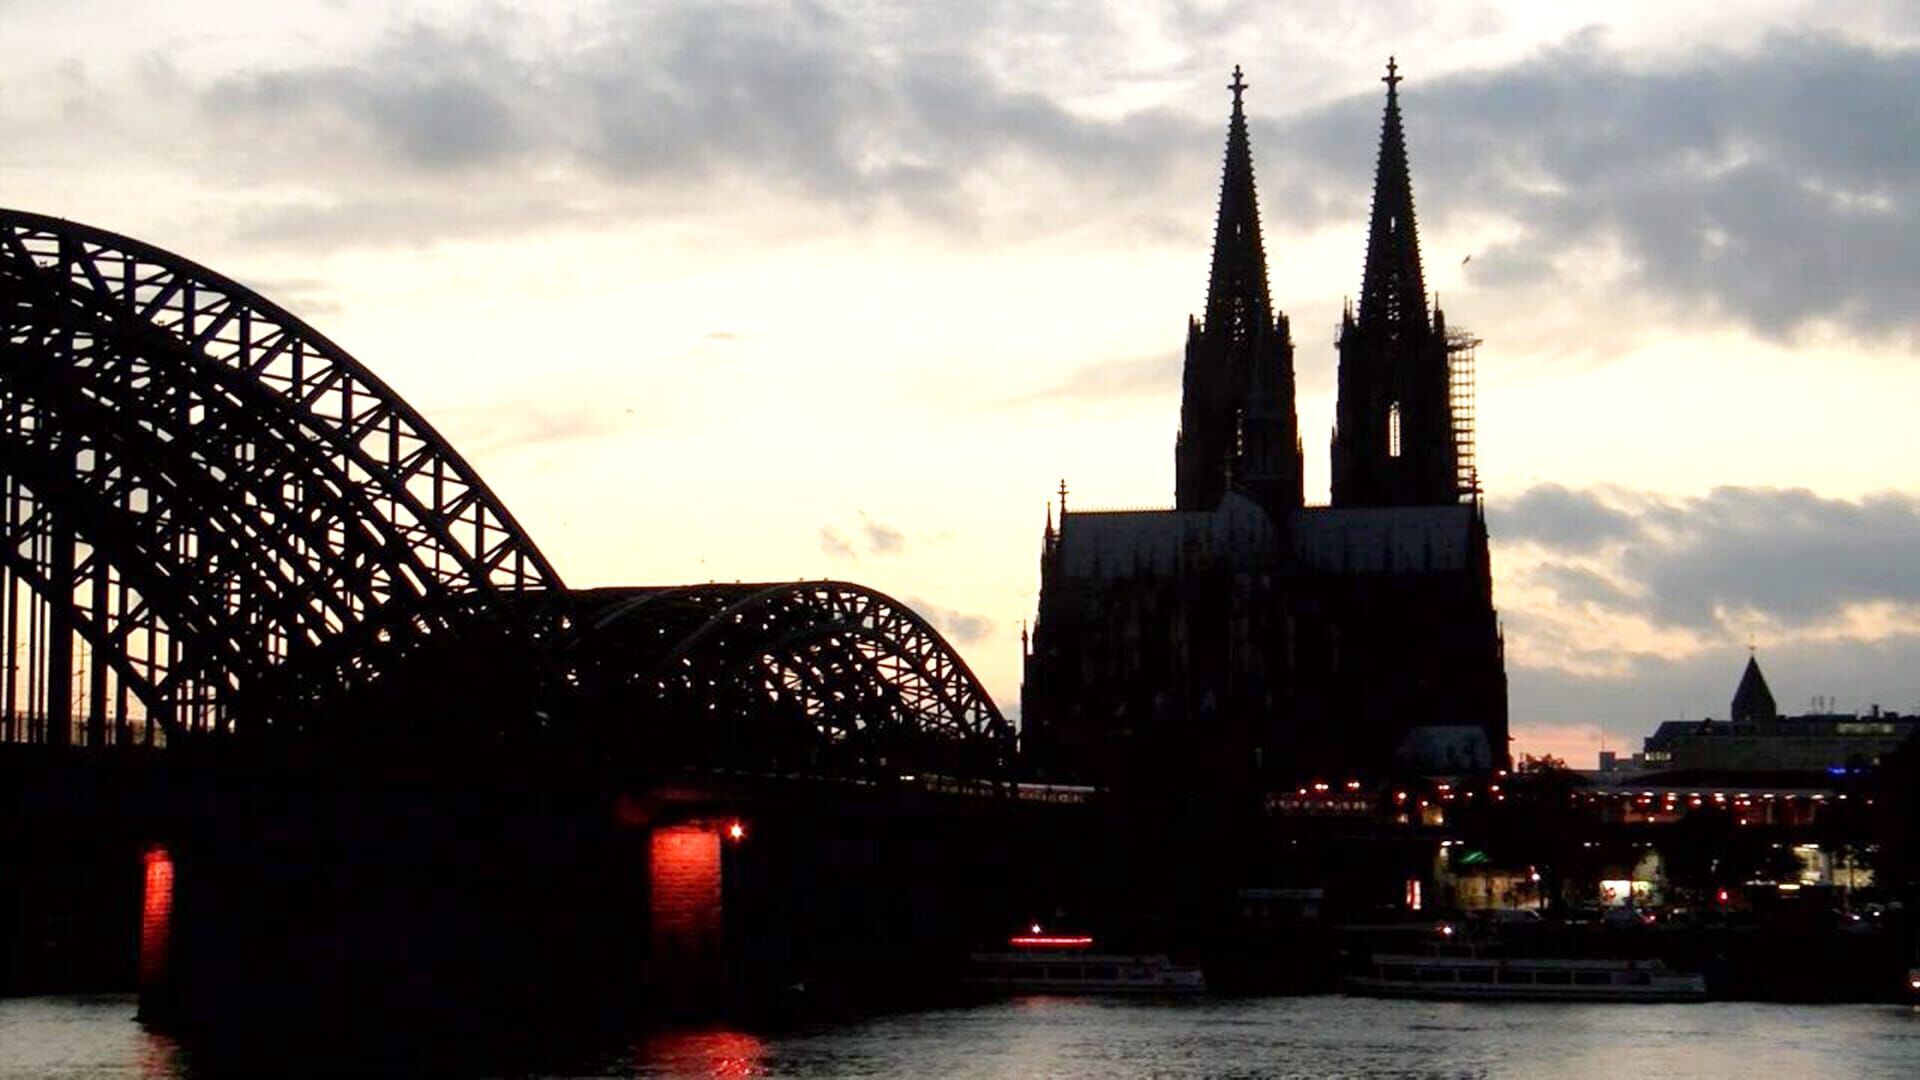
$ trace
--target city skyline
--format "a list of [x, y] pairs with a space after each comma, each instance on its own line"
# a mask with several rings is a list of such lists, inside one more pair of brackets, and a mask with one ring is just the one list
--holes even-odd
[[1818, 693], [1847, 708], [1920, 706], [1917, 445], [1902, 423], [1919, 384], [1911, 294], [1920, 136], [1900, 94], [1920, 71], [1920, 21], [1898, 8], [1767, 5], [1712, 17], [1631, 5], [1604, 28], [1496, 5], [1448, 9], [1415, 26], [1352, 10], [1322, 16], [1172, 7], [1133, 19], [1010, 5], [972, 21], [882, 8], [779, 10], [416, 6], [390, 16], [348, 3], [261, 12], [211, 3], [182, 14], [83, 2], [115, 26], [76, 41], [77, 16], [0, 2], [28, 57], [2, 77], [0, 201], [140, 236], [237, 276], [329, 334], [413, 402], [489, 480], [572, 586], [835, 577], [884, 588], [939, 624], [1009, 712], [1018, 702], [1018, 626], [1032, 617], [1043, 507], [1064, 474], [1075, 506], [1171, 505], [1182, 322], [1203, 297], [1230, 69], [1242, 63], [1276, 304], [1295, 317], [1309, 501], [1324, 501], [1336, 316], [1359, 280], [1383, 62], [1397, 53], [1429, 278], [1454, 320], [1480, 334], [1480, 458], [1495, 554], [1495, 600], [1506, 620], [1516, 752], [1633, 746], [1662, 719], [1723, 713], [1752, 641], [1789, 713]]

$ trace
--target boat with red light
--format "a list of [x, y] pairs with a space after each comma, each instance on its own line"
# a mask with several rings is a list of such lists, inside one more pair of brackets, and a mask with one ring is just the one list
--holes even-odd
[[1122, 993], [1177, 994], [1202, 992], [1206, 987], [1204, 975], [1199, 966], [1177, 963], [1164, 953], [1098, 952], [1093, 936], [1074, 933], [1048, 933], [1036, 924], [1028, 932], [1011, 936], [1005, 949], [972, 953], [965, 981], [972, 987], [1023, 993]]

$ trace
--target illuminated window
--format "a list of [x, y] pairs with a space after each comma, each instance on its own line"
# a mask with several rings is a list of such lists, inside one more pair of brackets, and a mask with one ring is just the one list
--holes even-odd
[[1401, 422], [1401, 410], [1398, 401], [1389, 405], [1387, 420], [1388, 433], [1388, 453], [1391, 458], [1400, 458], [1402, 451]]

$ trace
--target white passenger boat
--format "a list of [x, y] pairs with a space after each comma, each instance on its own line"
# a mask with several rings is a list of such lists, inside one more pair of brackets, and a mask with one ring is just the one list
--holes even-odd
[[1365, 972], [1342, 978], [1343, 991], [1366, 996], [1402, 998], [1513, 1000], [1686, 1002], [1704, 1000], [1708, 992], [1703, 975], [1672, 971], [1659, 959], [1639, 960], [1483, 956], [1462, 948], [1457, 955], [1374, 954]]
[[1164, 994], [1193, 993], [1205, 990], [1205, 977], [1200, 967], [1176, 963], [1163, 953], [1095, 953], [1091, 936], [1031, 934], [1012, 937], [1007, 950], [972, 953], [965, 981], [973, 987], [1032, 993], [1141, 993]]

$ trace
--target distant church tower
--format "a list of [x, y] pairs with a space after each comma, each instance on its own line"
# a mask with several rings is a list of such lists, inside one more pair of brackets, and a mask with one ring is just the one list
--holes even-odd
[[1779, 720], [1778, 708], [1754, 655], [1750, 655], [1749, 662], [1744, 671], [1730, 706], [1730, 720], [1735, 723], [1759, 723]]
[[1247, 86], [1237, 65], [1229, 88], [1233, 96], [1208, 293], [1203, 321], [1190, 318], [1184, 367], [1181, 424], [1176, 444], [1176, 510], [1213, 511], [1230, 489], [1249, 496], [1278, 521], [1302, 502], [1302, 458], [1294, 400], [1293, 347], [1286, 315], [1272, 311], [1243, 97]]
[[1457, 502], [1461, 493], [1457, 472], [1445, 321], [1437, 306], [1429, 322], [1408, 162], [1397, 93], [1397, 65], [1390, 60], [1366, 260], [1358, 311], [1345, 311], [1338, 344], [1338, 399], [1332, 447], [1332, 503], [1336, 508], [1434, 505]]

